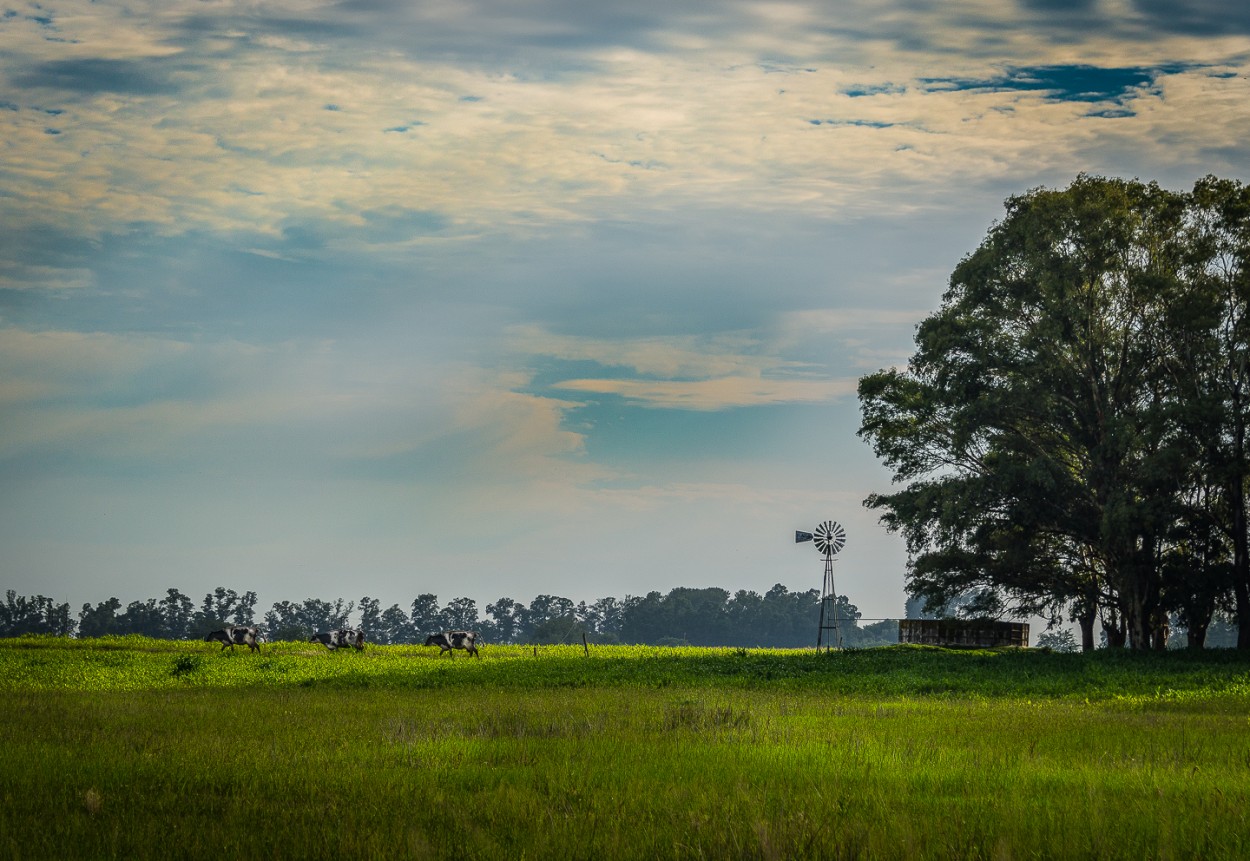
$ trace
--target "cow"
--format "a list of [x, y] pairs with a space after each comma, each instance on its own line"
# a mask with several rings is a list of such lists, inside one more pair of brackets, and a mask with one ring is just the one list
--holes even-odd
[[365, 632], [360, 629], [342, 629], [314, 634], [309, 641], [323, 643], [331, 652], [340, 647], [351, 647], [358, 651], [363, 650], [366, 640]]
[[222, 642], [222, 652], [228, 647], [233, 651], [235, 645], [245, 645], [249, 647], [249, 653], [260, 649], [259, 640], [259, 632], [257, 627], [235, 625], [208, 633], [204, 639], [207, 643], [217, 641]]
[[454, 649], [464, 650], [471, 655], [480, 659], [480, 655], [476, 646], [477, 633], [466, 631], [447, 631], [429, 635], [424, 645], [428, 646], [435, 645], [440, 646], [440, 658], [443, 653], [450, 653]]

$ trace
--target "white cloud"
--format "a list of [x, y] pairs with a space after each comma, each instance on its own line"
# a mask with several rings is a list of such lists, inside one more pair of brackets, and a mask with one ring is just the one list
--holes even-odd
[[853, 379], [816, 380], [774, 379], [731, 376], [699, 381], [667, 381], [600, 379], [580, 379], [563, 381], [554, 385], [557, 389], [599, 394], [617, 395], [637, 404], [651, 407], [709, 411], [729, 408], [791, 403], [817, 403], [826, 402], [855, 394], [857, 381]]
[[[369, 242], [360, 212], [389, 206], [441, 213], [451, 236], [485, 230], [541, 230], [570, 220], [626, 216], [642, 208], [699, 205], [766, 212], [804, 211], [814, 218], [945, 205], [961, 188], [1024, 173], [1071, 175], [1101, 165], [1112, 152], [1146, 173], [1186, 154], [1210, 153], [1213, 136], [1240, 149], [1246, 123], [1228, 112], [1247, 93], [1244, 75], [1215, 80], [1199, 71], [1164, 78], [1163, 99], [1144, 95], [1133, 102], [1137, 116], [1103, 120], [1084, 116], [1090, 105], [1049, 101], [1040, 93], [936, 92], [919, 82], [925, 76], [992, 76], [1006, 64], [1233, 62], [1241, 69], [1246, 46], [1235, 39], [1084, 34], [1078, 44], [1048, 43], [989, 2], [868, 15], [865, 41], [815, 25], [824, 13], [809, 4], [751, 7], [758, 14], [719, 23], [723, 38], [702, 46], [663, 49], [666, 19], [634, 46], [604, 47], [590, 39], [575, 55], [580, 62], [556, 75], [516, 73], [506, 65], [456, 64], [392, 51], [361, 59], [345, 36], [287, 38], [261, 29], [252, 9], [219, 6], [212, 39], [183, 30], [204, 7], [156, 4], [147, 18], [89, 5], [57, 17], [60, 41], [27, 22], [11, 52], [8, 72], [42, 84], [16, 110], [2, 112], [9, 222], [51, 222], [93, 236], [139, 222], [165, 232], [201, 229], [279, 234], [289, 219], [315, 220], [360, 230], [326, 232], [339, 245], [363, 246]], [[102, 58], [118, 62], [160, 58], [169, 90], [69, 92], [47, 64]], [[891, 42], [899, 33], [925, 34], [928, 48], [900, 49]], [[1004, 42], [969, 53], [990, 23]], [[293, 20], [335, 11], [292, 4], [284, 11]], [[689, 21], [676, 17], [667, 22], [678, 42]], [[880, 91], [851, 98], [849, 87], [878, 86]], [[353, 22], [385, 32], [384, 17]], [[769, 54], [795, 58], [788, 64], [762, 64]], [[281, 6], [272, 9], [264, 27], [281, 20]], [[65, 112], [52, 118], [39, 112], [49, 104]]]
[[553, 333], [539, 326], [530, 324], [512, 327], [509, 331], [509, 347], [523, 355], [542, 356], [571, 361], [592, 361], [604, 366], [632, 369], [635, 373], [673, 378], [688, 377], [713, 377], [781, 369], [788, 364], [775, 356], [763, 355], [760, 341], [749, 333], [736, 332], [707, 335], [658, 336], [627, 339], [606, 339]]

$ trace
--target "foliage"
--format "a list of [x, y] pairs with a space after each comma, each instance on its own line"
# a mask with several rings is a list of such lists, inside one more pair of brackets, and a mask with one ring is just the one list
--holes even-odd
[[6, 590], [4, 603], [0, 605], [0, 637], [20, 636], [26, 634], [43, 634], [63, 636], [73, 633], [75, 627], [71, 617], [69, 603], [57, 605], [53, 600], [42, 595], [30, 597], [18, 596], [14, 590]]
[[1080, 650], [1073, 633], [1070, 629], [1059, 629], [1061, 630], [1046, 631], [1039, 635], [1036, 643], [1037, 647], [1060, 652], [1075, 652]]
[[265, 627], [271, 639], [305, 641], [318, 632], [337, 630], [348, 627], [349, 617], [354, 607], [354, 602], [344, 602], [342, 598], [331, 602], [310, 598], [298, 603], [279, 601], [265, 615]]
[[1113, 643], [1162, 649], [1169, 613], [1179, 613], [1198, 640], [1221, 600], [1235, 599], [1241, 629], [1250, 637], [1250, 556], [1247, 552], [1244, 487], [1250, 468], [1244, 437], [1250, 406], [1246, 359], [1250, 345], [1250, 188], [1207, 177], [1189, 194], [1166, 191], [1153, 184], [1081, 176], [1065, 191], [1040, 189], [1008, 199], [1006, 216], [954, 270], [940, 309], [918, 326], [915, 353], [906, 369], [882, 371], [860, 380], [863, 435], [904, 487], [865, 502], [906, 539], [909, 555], [908, 591], [933, 607], [974, 591], [980, 612], [1070, 614], [1079, 621], [1087, 648], [1097, 618]]
[[[269, 639], [302, 641], [316, 632], [351, 626], [351, 613], [358, 608], [360, 623], [371, 642], [385, 645], [423, 642], [427, 635], [441, 630], [477, 630], [485, 642], [555, 644], [580, 642], [583, 636], [596, 643], [684, 643], [697, 645], [799, 647], [813, 644], [819, 616], [819, 594], [814, 590], [793, 593], [779, 583], [763, 595], [743, 589], [732, 595], [720, 588], [675, 588], [666, 595], [654, 591], [643, 597], [603, 598], [589, 604], [547, 594], [537, 596], [528, 606], [506, 597], [486, 605], [487, 619], [479, 619], [475, 601], [457, 597], [440, 607], [438, 596], [425, 592], [413, 600], [411, 617], [397, 603], [382, 611], [379, 600], [365, 595], [358, 604], [338, 598], [333, 602], [312, 598], [299, 602], [279, 601], [265, 614], [261, 629]], [[193, 612], [191, 600], [172, 588], [163, 600], [132, 601], [120, 615], [121, 602], [113, 597], [96, 606], [84, 605], [77, 628], [78, 636], [95, 637], [133, 634], [166, 639], [200, 639], [209, 631], [231, 624], [247, 624], [253, 619], [256, 595], [219, 587], [206, 596], [200, 610]], [[836, 597], [835, 608], [846, 647], [863, 647], [897, 642], [897, 625], [890, 619], [859, 628], [860, 610], [844, 595]], [[65, 624], [49, 630], [16, 627], [2, 636], [33, 632], [72, 634], [75, 630], [65, 606]], [[19, 597], [10, 591], [11, 613], [20, 614], [48, 599]]]
[[195, 615], [192, 622], [194, 628], [204, 631], [222, 628], [228, 625], [252, 625], [254, 621], [254, 610], [257, 598], [256, 593], [249, 591], [240, 595], [233, 590], [218, 586], [213, 592], [205, 595], [200, 609]]

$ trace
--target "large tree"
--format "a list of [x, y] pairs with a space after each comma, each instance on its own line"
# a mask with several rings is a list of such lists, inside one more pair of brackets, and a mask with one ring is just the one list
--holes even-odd
[[1197, 183], [1190, 197], [1186, 221], [1184, 275], [1187, 290], [1172, 306], [1167, 329], [1177, 345], [1170, 368], [1182, 408], [1180, 414], [1188, 437], [1195, 441], [1194, 485], [1201, 489], [1202, 508], [1231, 550], [1225, 585], [1230, 585], [1240, 625], [1238, 647], [1250, 649], [1250, 538], [1248, 530], [1246, 483], [1250, 478], [1250, 332], [1250, 189], [1236, 182], [1208, 177]]
[[940, 308], [917, 328], [917, 351], [905, 370], [882, 371], [860, 381], [863, 422], [860, 431], [905, 487], [865, 501], [906, 538], [910, 558], [908, 590], [936, 604], [974, 588], [999, 603], [982, 609], [1056, 613], [1066, 607], [1081, 621], [1086, 646], [1090, 646], [1095, 611], [1114, 640], [1122, 630], [1137, 649], [1159, 645], [1165, 615], [1160, 561], [1185, 488], [1185, 439], [1175, 418], [1175, 392], [1167, 372], [1170, 343], [1159, 335], [1171, 303], [1184, 290], [1182, 265], [1187, 196], [1137, 182], [1081, 176], [1067, 190], [1036, 190], [1007, 200], [1005, 217], [954, 271]]

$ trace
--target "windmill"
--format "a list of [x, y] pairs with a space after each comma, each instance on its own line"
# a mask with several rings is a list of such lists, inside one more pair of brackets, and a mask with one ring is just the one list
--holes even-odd
[[846, 534], [842, 526], [834, 521], [825, 521], [818, 526], [814, 532], [795, 531], [795, 543], [813, 542], [816, 548], [824, 557], [825, 565], [820, 608], [820, 619], [818, 631], [817, 650], [832, 648], [826, 636], [826, 631], [832, 631], [832, 641], [840, 649], [842, 645], [842, 640], [837, 611], [837, 597], [834, 584], [833, 571], [833, 557], [845, 546]]

